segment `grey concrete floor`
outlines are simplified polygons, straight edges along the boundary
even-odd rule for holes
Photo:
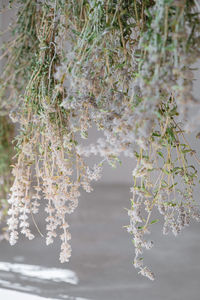
[[[112,300],[200,300],[200,238],[199,234],[200,224],[193,223],[177,237],[171,236],[162,236],[161,229],[162,220],[157,224],[152,225],[152,235],[155,245],[153,249],[145,253],[146,262],[156,274],[156,280],[152,282],[138,274],[132,265],[134,251],[130,236],[123,227],[129,222],[125,208],[129,208],[129,186],[120,185],[100,185],[95,187],[93,193],[89,194],[83,193],[80,199],[80,204],[75,213],[70,218],[72,238],[72,256],[70,262],[66,264],[60,264],[58,259],[60,243],[58,239],[55,244],[47,247],[44,239],[40,237],[35,228],[33,228],[37,236],[32,242],[23,238],[12,248],[6,241],[0,242],[0,262],[16,264],[38,265],[50,268],[69,269],[75,272],[79,280],[79,284],[71,284],[60,280],[54,281],[33,276],[27,276],[15,270],[3,270],[0,265],[0,288],[3,288],[27,292],[27,300],[32,299],[32,294],[53,299],[66,299],[73,300],[77,299]],[[45,232],[44,221],[44,214],[35,220],[41,231]],[[0,300],[14,300],[19,298],[7,295],[0,290]]]

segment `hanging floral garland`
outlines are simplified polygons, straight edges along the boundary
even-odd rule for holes
[[[58,234],[61,240],[60,262],[68,261],[71,254],[69,225],[67,221],[67,215],[72,213],[77,206],[81,188],[88,192],[92,191],[91,182],[100,179],[104,164],[108,163],[112,166],[118,165],[120,153],[137,161],[133,173],[133,180],[131,204],[128,214],[131,219],[127,229],[132,235],[135,248],[134,266],[139,269],[139,273],[153,280],[155,275],[143,263],[143,250],[153,247],[153,242],[144,238],[158,220],[152,218],[152,212],[157,209],[164,218],[163,233],[167,234],[170,230],[176,235],[190,223],[191,218],[200,221],[200,212],[193,196],[194,186],[199,184],[197,171],[195,165],[200,163],[198,155],[188,142],[185,133],[198,127],[200,120],[199,116],[200,102],[191,94],[194,78],[192,66],[200,57],[200,22],[198,1],[188,0],[133,0],[48,0],[44,1],[28,0],[10,1],[10,6],[17,6],[16,20],[10,28],[14,38],[2,46],[2,57],[6,59],[0,79],[0,115],[5,115],[18,124],[19,128],[15,141],[16,161],[12,171],[14,179],[8,197],[9,206],[7,222],[11,246],[16,243],[20,232],[30,239],[34,238],[29,227],[30,215],[38,213],[41,199],[46,202],[47,245],[53,242]],[[88,129],[95,126],[103,135],[95,143],[85,146],[81,139],[88,139]],[[91,168],[86,162],[91,155],[97,155],[102,158]],[[195,108],[196,114],[191,121],[188,116],[191,108]],[[4,127],[0,132],[13,132]],[[2,8],[3,12],[10,8]]]

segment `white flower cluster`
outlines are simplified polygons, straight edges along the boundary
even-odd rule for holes
[[[153,246],[153,242],[149,240],[150,241],[146,241],[143,236],[145,235],[143,234],[150,233],[148,229],[145,225],[143,226],[140,224],[143,223],[142,211],[142,198],[136,196],[136,195],[135,191],[131,189],[133,192],[134,200],[133,198],[132,201],[132,207],[129,211],[128,209],[128,214],[130,218],[130,225],[127,226],[127,231],[133,235],[133,241],[135,248],[135,253],[134,264],[135,268],[139,268],[139,273],[147,277],[152,280],[154,280],[155,276],[154,275],[148,268],[143,266],[143,259],[141,256],[143,253],[143,249],[151,249]],[[135,200],[136,197],[137,197],[137,200]]]

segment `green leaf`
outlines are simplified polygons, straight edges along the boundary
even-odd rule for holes
[[[162,169],[163,172],[167,175],[169,175],[171,173],[165,169]]]
[[[138,226],[139,231],[140,230],[143,229],[144,226]]]
[[[156,220],[152,220],[150,223],[150,224],[154,224],[160,221],[158,220],[160,219],[154,219]]]
[[[154,132],[153,131],[152,136],[160,137],[162,135],[158,132]]]
[[[157,154],[163,158],[164,160],[164,156],[162,152],[158,151],[157,150]]]

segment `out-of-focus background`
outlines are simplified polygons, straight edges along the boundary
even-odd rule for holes
[[[146,263],[152,268],[156,275],[156,280],[152,282],[145,278],[138,275],[132,264],[134,256],[134,247],[131,241],[131,237],[122,226],[129,224],[126,208],[130,207],[129,198],[130,200],[131,175],[134,165],[134,161],[122,157],[122,163],[117,169],[113,169],[109,166],[105,167],[102,179],[94,187],[94,191],[89,194],[83,192],[80,198],[80,203],[74,214],[69,217],[70,228],[72,235],[72,256],[69,263],[60,264],[59,259],[60,242],[58,239],[53,245],[46,247],[45,238],[40,236],[34,224],[31,229],[37,237],[32,241],[21,238],[13,248],[5,241],[0,242],[0,300],[15,300],[24,299],[29,300],[60,299],[79,300],[83,299],[106,300],[198,300],[200,296],[200,224],[193,223],[181,233],[178,237],[162,235],[162,220],[156,224],[152,230],[152,235],[155,245],[153,249],[145,252]],[[200,99],[200,72],[199,67],[195,74],[194,92],[197,98]],[[41,232],[45,234],[45,214],[41,215],[35,220]],[[196,131],[190,138],[190,142],[200,157],[200,141],[195,139]],[[1,30],[7,26],[10,21],[10,17],[2,15],[0,18]],[[92,131],[90,135],[91,140],[95,140],[96,132]],[[199,202],[199,192],[197,191],[196,198]]]

